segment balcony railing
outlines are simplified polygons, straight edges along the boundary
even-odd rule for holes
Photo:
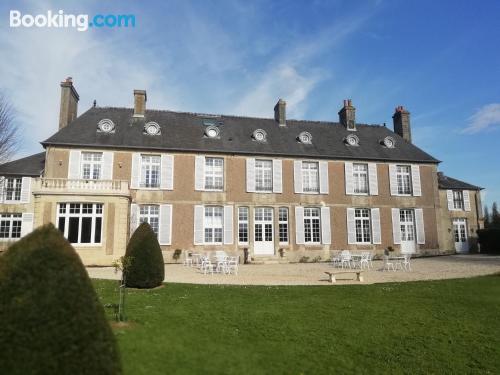
[[[52,178],[40,178],[35,180],[34,192],[45,193],[63,193],[94,194],[117,195],[130,195],[128,181],[118,180],[99,180]]]

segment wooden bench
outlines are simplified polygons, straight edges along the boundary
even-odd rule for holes
[[[336,283],[336,279],[335,275],[341,274],[352,273],[356,274],[356,280],[360,282],[362,282],[364,281],[362,273],[364,272],[361,270],[345,270],[343,271],[335,271],[333,272],[325,271],[326,274],[329,275],[329,282],[332,283]]]

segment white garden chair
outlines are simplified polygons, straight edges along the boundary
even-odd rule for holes
[[[359,263],[360,268],[363,269],[366,267],[366,268],[370,268],[370,253],[368,252],[363,252],[362,251],[361,256]]]
[[[234,256],[236,257],[231,257],[226,264],[226,273],[230,274],[232,273],[237,276],[239,264],[239,256]]]
[[[385,255],[384,256],[384,264],[383,268],[384,272],[386,270],[388,271],[391,267],[394,272],[396,270],[395,267],[394,263],[389,260],[389,256]]]
[[[190,257],[189,255],[186,251],[183,263],[184,266],[188,266],[192,267],[193,265],[193,259],[192,254]]]
[[[331,261],[332,266],[337,267],[341,262],[341,257],[340,252],[337,252],[332,256]]]
[[[205,274],[210,273],[213,275],[214,270],[214,266],[208,257],[203,257],[201,261],[200,271],[204,273]]]
[[[351,268],[352,258],[351,253],[347,250],[343,250],[340,255],[341,259],[341,267],[344,268],[344,264],[348,265],[349,268]]]
[[[404,258],[402,263],[403,269],[407,271],[411,271],[411,261],[410,263],[411,258],[411,254],[404,254]]]

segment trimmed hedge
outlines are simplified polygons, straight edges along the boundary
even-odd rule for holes
[[[496,228],[490,228],[478,230],[478,240],[481,245],[481,253],[494,254],[500,254],[500,229]]]
[[[133,234],[126,249],[126,256],[131,258],[131,263],[125,273],[125,282],[127,287],[138,288],[153,288],[161,285],[165,276],[164,265],[164,261],[160,246],[156,236],[149,224],[144,222],[136,230]]]
[[[122,370],[116,340],[107,320],[103,309],[80,258],[70,244],[53,225],[49,224],[34,231],[11,246],[0,259],[0,372],[6,374],[121,374]]]

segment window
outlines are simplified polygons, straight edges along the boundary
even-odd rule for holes
[[[101,239],[103,212],[103,203],[59,203],[58,208],[57,222],[59,229],[69,241],[74,244],[101,244]]]
[[[205,189],[208,190],[219,190],[219,191],[223,190],[223,171],[224,167],[222,158],[218,158],[206,157],[205,160]]]
[[[205,206],[204,223],[204,242],[208,244],[221,244],[223,240],[223,207],[219,206]]]
[[[370,216],[370,209],[355,209],[355,219],[356,239],[356,243],[371,243],[371,239]]]
[[[96,180],[101,178],[102,162],[102,153],[88,152],[82,152],[82,179],[91,179]]]
[[[280,207],[279,210],[279,242],[282,243],[288,243],[288,212],[288,208],[284,207]]]
[[[147,188],[159,188],[160,184],[160,175],[161,157],[158,155],[142,155],[141,168],[141,178],[140,187]]]
[[[308,132],[301,132],[298,137],[299,141],[304,144],[311,144],[312,142],[312,135]]]
[[[319,208],[304,208],[304,235],[305,243],[320,243],[320,212]]]
[[[248,227],[249,229],[248,216],[249,214],[248,207],[239,207],[238,212],[238,240],[240,244],[247,244],[248,242]]]
[[[21,237],[22,213],[6,214],[0,214],[0,239],[16,239]]]
[[[159,205],[139,205],[139,223],[145,222],[149,224],[156,235],[158,236],[159,224]]]
[[[368,164],[360,164],[355,163],[353,166],[354,194],[368,194],[369,187],[368,182]]]
[[[4,191],[6,201],[20,201],[21,199],[22,178],[6,178],[4,184],[5,182],[5,193]]]
[[[400,219],[401,237],[401,241],[415,241],[415,231],[413,215],[413,210],[409,209],[401,209],[400,212]]]
[[[411,169],[412,167],[405,165],[398,165],[396,168],[397,185],[398,189],[398,194],[403,195],[411,195],[412,193]]]
[[[302,168],[303,190],[305,192],[315,192],[319,193],[319,166],[318,162],[302,162]]]
[[[453,201],[454,209],[459,210],[463,210],[464,208],[463,192],[459,190],[454,190],[453,193]]]
[[[272,160],[255,160],[255,188],[257,192],[272,192],[273,188],[273,179]]]

